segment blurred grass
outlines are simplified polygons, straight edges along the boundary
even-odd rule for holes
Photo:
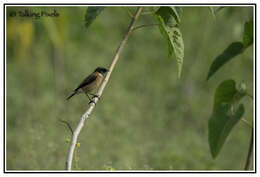
[[[78,154],[79,158],[79,168],[85,170],[103,170],[111,167],[117,170],[242,170],[245,163],[250,137],[250,129],[245,123],[241,122],[233,129],[217,159],[213,160],[210,154],[207,136],[207,129],[208,119],[211,114],[215,89],[220,82],[226,79],[233,78],[238,82],[244,80],[248,88],[248,92],[252,94],[253,88],[253,47],[248,48],[246,52],[230,61],[206,83],[206,78],[209,67],[215,57],[225,49],[231,42],[242,40],[243,25],[252,15],[252,8],[246,7],[233,7],[221,9],[215,21],[207,7],[184,7],[181,27],[185,45],[185,56],[181,79],[177,80],[177,68],[174,58],[168,59],[167,54],[167,47],[161,36],[157,27],[149,27],[136,30],[129,39],[118,62],[107,86],[91,117],[86,123],[84,128],[79,137],[80,146]],[[98,66],[108,67],[119,43],[128,26],[130,19],[125,8],[114,7],[106,8],[87,31],[84,26],[84,18],[86,7],[55,7],[60,16],[56,18],[43,17],[39,19],[15,17],[7,17],[7,113],[6,120],[7,170],[60,170],[64,169],[68,145],[65,140],[70,137],[69,131],[57,120],[62,119],[70,122],[74,129],[88,105],[88,100],[84,95],[73,97],[68,103],[65,99],[83,78],[90,73]],[[246,97],[243,101],[246,108],[245,118],[252,123],[253,111],[252,100]],[[7,12],[31,9],[37,11],[43,10],[52,11],[52,7],[45,8],[23,7],[8,7]],[[137,25],[154,23],[152,17],[144,15],[139,20]],[[133,7],[129,9],[134,11]]]

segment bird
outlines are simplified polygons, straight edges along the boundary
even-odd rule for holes
[[[94,71],[83,80],[73,92],[66,100],[67,100],[71,99],[74,95],[82,93],[85,93],[90,101],[90,102],[94,102],[93,101],[89,96],[89,94],[95,97],[99,97],[96,95],[91,93],[91,91],[92,91],[98,87],[101,83],[105,75],[109,70],[103,67],[97,67]]]

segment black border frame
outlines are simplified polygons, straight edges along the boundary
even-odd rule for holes
[[[256,121],[257,113],[256,111],[257,107],[257,100],[256,102],[257,94],[257,78],[256,80],[257,72],[256,68],[257,66],[257,59],[256,61],[257,55],[257,28],[256,30],[257,22],[257,3],[3,3],[3,61],[3,173],[61,173],[224,173],[244,173],[257,174],[257,149],[256,144],[257,128],[257,119]],[[188,171],[148,171],[103,171],[97,172],[99,171],[65,171],[67,170],[61,171],[45,171],[41,170],[37,171],[6,171],[6,153],[5,124],[6,114],[5,110],[6,106],[5,104],[6,100],[5,79],[6,75],[5,74],[5,66],[6,60],[5,56],[6,52],[5,51],[6,47],[5,44],[6,40],[5,36],[6,32],[5,30],[6,16],[5,6],[19,6],[24,5],[24,6],[29,5],[33,5],[37,6],[42,5],[46,5],[53,6],[51,5],[74,6],[82,6],[80,5],[88,6],[103,5],[109,6],[113,5],[122,6],[134,6],[165,5],[183,5],[188,6],[186,5],[195,6],[213,6],[218,5],[233,6],[231,5],[240,6],[238,5],[244,6],[248,5],[254,7],[254,22],[255,20],[254,27],[255,32],[254,41],[254,52],[255,56],[254,60],[255,64],[254,69],[255,69],[254,78],[254,97],[253,102],[254,103],[253,109],[255,114],[254,121],[254,142],[255,152],[253,149],[254,159],[254,171],[214,171],[198,171],[194,170]]]

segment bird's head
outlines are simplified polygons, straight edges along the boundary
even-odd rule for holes
[[[108,69],[107,69],[103,67],[97,67],[94,72],[97,72],[102,74],[103,75],[108,72]]]

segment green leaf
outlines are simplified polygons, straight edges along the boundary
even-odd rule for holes
[[[158,22],[160,31],[163,36],[166,40],[168,45],[168,55],[169,59],[173,53],[177,62],[178,72],[178,77],[180,78],[183,63],[184,53],[184,44],[181,31],[180,30],[179,26],[181,19],[182,13],[182,9],[179,7],[160,7],[156,12],[154,15],[155,20]]]
[[[244,28],[243,38],[243,42],[244,48],[246,48],[251,45],[253,44],[253,19],[245,23]]]
[[[236,89],[236,84],[234,80],[230,79],[231,80],[226,80],[221,83],[216,90],[214,100],[214,109],[220,104],[224,103],[231,104],[235,105],[242,97],[246,95],[246,86],[244,82],[240,83],[238,89]],[[241,90],[241,86],[243,87]]]
[[[94,7],[90,6],[91,7],[88,7],[86,12],[85,19],[85,25],[87,29],[90,25],[91,25],[98,15],[102,12],[105,7],[98,6]]]
[[[226,140],[232,129],[238,122],[241,118],[244,113],[244,105],[240,104],[237,110],[232,114],[230,114],[231,104],[226,104],[222,103],[224,104],[219,104],[214,111],[209,121],[209,143],[212,156],[214,159],[218,155],[223,145]]]
[[[180,24],[182,16],[183,11],[181,7],[170,7],[173,11],[174,13],[173,14],[175,18],[175,20],[176,20],[178,24]]]
[[[236,84],[235,81],[230,79],[231,80],[226,80],[221,83],[217,88],[215,93],[214,102],[214,110],[219,104],[224,103],[231,103],[234,97],[237,92],[236,87],[235,88]]]
[[[236,56],[242,53],[244,48],[242,47],[244,47],[243,43],[239,42],[233,42],[218,56],[215,59],[211,65],[208,74],[207,79],[208,81],[210,77],[221,67],[226,63]]]
[[[236,123],[239,121],[242,116],[244,112],[244,107],[240,104],[238,108],[237,107],[237,106],[239,102],[245,95],[245,91],[244,89],[240,90],[241,89],[237,90],[235,81],[230,79],[231,80],[226,80],[221,83],[220,84],[217,88],[215,93],[214,102],[213,112],[209,120],[209,141],[211,153],[214,159],[217,156],[223,145],[227,137]]]

